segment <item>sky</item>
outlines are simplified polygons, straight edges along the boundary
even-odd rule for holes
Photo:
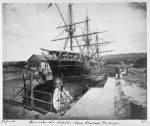
[[[19,3],[13,4],[15,3],[9,3],[3,4],[2,17],[3,24],[2,25],[2,31],[3,61],[25,61],[29,59],[32,54],[42,54],[40,48],[51,49],[61,49],[64,41],[54,42],[51,41],[59,35],[62,31],[62,29],[55,29],[59,26],[63,26],[64,25],[61,17],[54,3],[48,8],[49,3],[22,3],[24,4]],[[130,53],[135,52],[135,53],[142,52],[147,52],[147,10],[146,3],[142,2],[137,2],[131,3],[126,3],[73,3],[73,7],[74,21],[77,22],[85,20],[87,14],[91,21],[89,21],[90,29],[92,31],[104,31],[108,30],[108,32],[98,34],[99,38],[108,41],[117,41],[106,46],[102,46],[101,49],[102,51],[109,50],[116,50],[109,53],[105,53],[105,55],[110,54],[126,53]],[[57,3],[58,6],[64,18],[66,19],[68,7],[66,3]],[[82,33],[83,29],[80,29],[79,33]],[[80,27],[85,27],[82,23]],[[63,37],[62,35],[57,38]],[[98,42],[103,42],[102,40]]]

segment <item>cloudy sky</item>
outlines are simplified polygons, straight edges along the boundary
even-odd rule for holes
[[[2,23],[3,29],[2,27],[3,33],[3,61],[15,61],[26,60],[33,54],[41,54],[40,48],[53,49],[61,48],[62,46],[61,42],[51,42],[51,40],[55,38],[60,33],[62,29],[55,29],[59,26],[64,25],[62,21],[61,17],[54,3],[49,9],[48,7],[49,3],[33,3],[29,4],[25,3],[24,4],[18,3],[16,4],[12,3],[7,4],[3,4],[3,8],[2,12],[3,16],[2,18],[3,24]],[[109,32],[99,34],[99,38],[106,40],[115,40],[116,42],[109,45],[101,47],[102,50],[115,50],[115,51],[107,54],[127,53],[136,52],[147,52],[147,14],[146,3],[142,2],[138,3],[137,2],[133,3],[89,3],[85,4],[73,3],[73,8],[74,18],[75,22],[82,21],[86,18],[86,7],[87,9],[88,17],[92,20],[89,22],[91,31],[102,31],[109,30]],[[68,4],[64,4],[58,3],[58,6],[65,19],[67,16]]]

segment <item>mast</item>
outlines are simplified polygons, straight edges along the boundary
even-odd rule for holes
[[[96,33],[96,48],[97,60],[98,60],[99,49],[98,48],[98,35]]]
[[[89,25],[88,21],[89,21],[87,13],[87,8],[86,11],[86,32],[87,36],[86,37],[87,49],[87,54],[89,57],[89,48],[90,44],[89,35],[88,36],[89,32]]]
[[[72,52],[73,50],[72,43],[73,43],[72,39],[73,37],[73,33],[72,20],[72,15],[73,17],[72,12],[72,5],[73,4],[69,3],[69,28],[70,42],[70,48]]]
[[[79,44],[76,38],[79,37],[85,36],[85,43],[84,48],[86,45],[87,49],[87,53],[88,57],[90,53],[89,51],[89,47],[91,47],[91,49],[92,49],[90,42],[91,38],[90,40],[89,35],[93,35],[95,34],[107,32],[108,31],[97,32],[89,33],[89,24],[88,22],[90,21],[87,14],[85,15],[87,15],[85,20],[80,22],[75,22],[74,24],[73,20],[73,16],[72,5],[74,4],[69,3],[68,7],[70,8],[68,10],[69,14],[68,12],[69,21],[67,25],[66,23],[61,13],[61,12],[58,7],[56,3],[56,6],[63,20],[65,25],[64,26],[56,27],[58,28],[62,28],[66,27],[66,30],[64,31],[68,32],[68,36],[64,38],[61,38],[52,40],[52,41],[56,41],[66,39],[65,45],[63,49],[63,50],[65,49],[69,39],[70,39],[70,50],[73,51],[73,47],[79,47],[80,51],[83,52],[80,45]],[[74,36],[75,26],[76,24],[85,23],[83,22],[87,23],[85,25],[86,29],[85,27],[85,33],[82,33],[84,34]],[[73,46],[73,39],[75,39],[78,45],[79,46]]]

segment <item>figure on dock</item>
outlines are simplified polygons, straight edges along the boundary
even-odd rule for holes
[[[128,66],[126,70],[127,75],[129,75],[130,77],[131,73],[131,68]]]
[[[116,66],[116,78],[118,78],[119,80],[120,76],[120,70],[119,66]]]

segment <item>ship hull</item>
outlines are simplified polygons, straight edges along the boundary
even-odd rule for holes
[[[104,67],[102,63],[101,62],[91,61],[82,61],[66,60],[49,60],[48,62],[52,71],[54,77],[55,76],[60,76],[62,73],[64,77],[71,76],[79,76],[90,75],[98,73],[104,69]]]

